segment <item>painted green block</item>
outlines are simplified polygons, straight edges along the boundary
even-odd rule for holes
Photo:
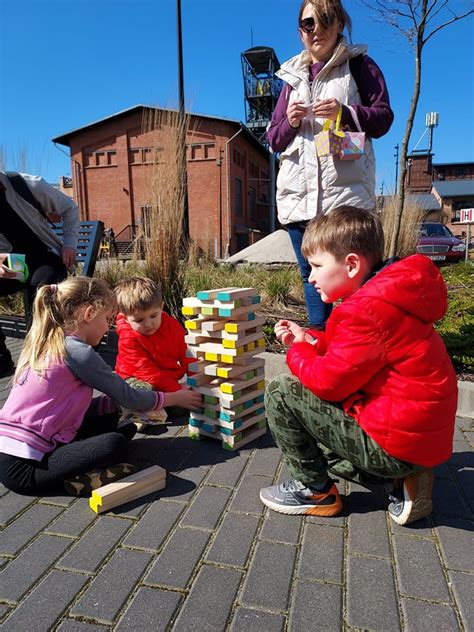
[[[218,398],[214,396],[206,395],[204,395],[204,400],[206,403],[215,404],[218,402]]]
[[[188,435],[191,440],[199,441],[200,440],[200,436],[199,432],[195,433],[193,432],[189,432],[189,435]]]
[[[205,315],[211,315],[211,317],[214,313],[214,308],[210,306],[206,306],[208,307],[202,307],[201,310],[202,314]]]
[[[218,412],[212,409],[205,408],[203,414],[204,416],[215,419],[216,418],[218,417]]]

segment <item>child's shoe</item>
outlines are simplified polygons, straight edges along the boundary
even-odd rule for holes
[[[343,507],[337,487],[330,478],[323,489],[319,491],[306,486],[298,481],[293,479],[274,486],[261,489],[260,494],[261,501],[267,506],[275,511],[286,514],[297,515],[303,514],[307,515],[328,516],[334,516],[340,513]]]
[[[64,489],[69,495],[76,496],[87,497],[91,495],[92,491],[110,483],[114,482],[132,474],[139,470],[138,466],[126,463],[120,463],[100,470],[96,470],[86,473],[78,475],[70,479],[64,481]]]
[[[405,525],[430,515],[432,511],[432,501],[433,473],[433,469],[425,469],[409,475],[402,479],[397,479],[394,481],[393,488],[389,493],[389,497],[390,503],[388,507],[388,511],[391,518],[399,525]]]

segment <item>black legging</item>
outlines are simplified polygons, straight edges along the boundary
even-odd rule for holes
[[[28,322],[31,317],[32,306],[37,289],[43,285],[58,283],[67,277],[67,269],[59,256],[49,251],[39,262],[28,262],[30,275],[26,283],[13,279],[0,279],[0,297],[9,296],[20,291],[26,291],[27,307],[28,313],[25,315]],[[5,342],[5,336],[0,327],[0,354],[7,354],[9,357]]]
[[[117,425],[119,420],[118,412],[107,415],[86,418],[72,443],[57,446],[55,450],[45,455],[40,462],[0,453],[0,482],[9,489],[19,494],[32,495],[65,494],[64,481],[77,475],[89,472],[95,469],[102,469],[114,464],[123,462],[127,454],[129,442],[137,432],[134,424],[126,424],[118,429]]]

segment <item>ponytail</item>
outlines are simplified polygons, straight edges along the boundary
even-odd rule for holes
[[[39,288],[34,302],[32,325],[26,337],[17,365],[14,380],[28,367],[41,374],[50,365],[61,361],[65,356],[66,351],[65,342],[65,334],[74,332],[81,320],[86,307],[91,306],[97,311],[109,307],[113,307],[116,303],[114,293],[103,279],[83,277],[71,277],[57,285],[46,285]]]

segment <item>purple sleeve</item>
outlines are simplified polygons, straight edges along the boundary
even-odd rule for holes
[[[292,88],[292,87],[285,83],[281,92],[275,108],[269,128],[266,133],[268,142],[274,152],[283,152],[297,134],[299,128],[294,128],[290,126],[286,113]]]
[[[359,91],[362,105],[350,104],[356,111],[362,131],[372,138],[378,138],[387,133],[391,126],[394,117],[393,112],[390,107],[390,102],[387,87],[382,72],[375,62],[369,56],[364,56],[362,64],[359,85]],[[357,127],[348,108],[343,105],[342,120],[342,124],[348,126],[350,130],[357,131]]]

